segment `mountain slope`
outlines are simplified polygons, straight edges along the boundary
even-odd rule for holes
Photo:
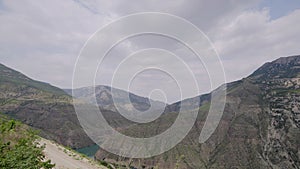
[[[264,65],[256,71],[250,76],[239,81],[227,84],[227,97],[225,109],[221,120],[218,127],[212,136],[203,144],[198,143],[199,136],[205,120],[209,108],[210,98],[206,94],[205,101],[201,103],[197,120],[194,126],[186,138],[173,149],[161,155],[147,159],[126,159],[114,156],[100,149],[96,155],[96,159],[114,162],[121,161],[138,168],[150,168],[154,167],[163,168],[173,168],[177,167],[182,169],[209,168],[299,168],[300,164],[300,92],[299,88],[300,84],[299,73],[300,75],[300,56],[291,56],[293,57],[282,58]],[[170,113],[165,114],[158,119],[151,123],[135,125],[121,131],[128,135],[138,137],[147,137],[156,135],[162,132],[172,125],[177,116],[176,110],[180,107],[180,102],[169,106]],[[184,101],[193,101],[193,98]]]
[[[59,143],[76,149],[89,146],[94,144],[85,133],[82,129],[78,121],[73,105],[73,99],[68,93],[72,94],[72,90],[63,90],[46,83],[33,80],[19,72],[0,64],[0,111],[29,125],[37,129],[40,129],[43,136],[49,139],[53,139]],[[165,104],[163,103],[135,95],[131,93],[117,89],[113,89],[117,99],[113,101],[111,92],[112,88],[105,86],[97,86],[96,91],[97,101],[103,113],[110,125],[116,128],[125,127],[132,125],[129,120],[128,120],[118,113],[115,104],[119,107],[129,113],[133,108],[143,111],[148,110],[150,106],[150,102],[154,107],[161,107]],[[73,90],[77,97],[89,103],[93,103],[91,99],[94,92],[94,89],[90,87],[86,87]],[[133,104],[129,104],[124,101],[128,95]]]
[[[45,158],[43,151],[45,149],[38,142],[39,138],[33,130],[29,127],[23,124],[18,121],[12,120],[6,116],[0,113],[0,145],[1,149],[0,158],[0,168],[4,169],[13,168],[38,168],[51,169],[55,166],[51,160]]]
[[[45,83],[33,80],[20,73],[0,64],[0,111],[29,125],[37,129],[41,130],[41,135],[47,138],[52,139],[63,145],[75,148],[84,147],[93,144],[93,143],[87,136],[81,127],[77,119],[77,117],[72,104],[72,98],[62,90]]]
[[[293,57],[280,58],[270,63],[264,65],[252,74],[249,78],[254,80],[258,84],[260,85],[263,90],[263,98],[268,104],[268,114],[269,122],[267,130],[267,134],[264,147],[264,156],[266,160],[272,167],[289,168],[299,168],[300,164],[300,91],[300,56],[291,56]]]
[[[5,82],[13,84],[20,85],[29,86],[33,88],[47,92],[53,93],[59,95],[64,95],[66,94],[63,90],[46,83],[38,81],[33,80],[29,78],[23,74],[19,72],[9,68],[2,64],[0,64],[0,81],[1,83]]]

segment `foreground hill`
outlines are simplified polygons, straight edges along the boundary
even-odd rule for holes
[[[0,141],[1,147],[0,164],[0,168],[3,169],[19,168],[34,169],[39,168],[48,169],[52,168],[57,169],[107,169],[107,167],[101,165],[95,161],[70,149],[58,144],[53,141],[48,140],[40,137],[36,135],[36,131],[32,130],[32,128],[18,121],[12,120],[8,117],[0,113]],[[105,164],[108,166],[111,164]]]
[[[173,149],[161,155],[147,159],[128,159],[115,156],[102,150],[97,151],[96,158],[114,163],[123,163],[138,168],[176,168],[184,169],[207,168],[269,168],[294,168],[298,169],[300,165],[300,56],[293,56],[291,57],[281,58],[275,61],[265,64],[250,76],[239,81],[227,84],[227,100],[223,116],[218,127],[212,136],[203,144],[198,143],[199,135],[205,121],[210,102],[210,95],[200,96],[204,99],[199,108],[199,112],[197,120],[194,126],[186,138]],[[122,132],[128,135],[138,137],[147,137],[156,135],[162,132],[172,125],[177,116],[176,110],[180,107],[180,102],[173,105],[168,106],[169,113],[166,113],[153,122],[146,124],[140,124],[134,125],[122,130]],[[193,102],[194,98],[185,100]]]
[[[34,169],[38,168],[49,169],[53,168],[55,165],[50,160],[45,158],[43,151],[44,147],[40,145],[37,141],[39,137],[29,127],[20,123],[19,121],[11,120],[2,114],[0,113],[0,155],[0,168],[3,169],[19,168]]]

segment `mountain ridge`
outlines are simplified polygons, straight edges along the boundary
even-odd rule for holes
[[[4,81],[9,82],[22,84],[29,85],[38,89],[47,90],[45,91],[55,92],[55,93],[64,95],[65,94],[62,89],[59,88],[54,86],[49,83],[34,80],[25,75],[18,71],[12,69],[3,64],[0,63],[0,74],[1,72],[0,81],[2,82]],[[43,85],[47,85],[47,88],[43,88],[40,86],[45,86]],[[14,76],[11,76],[12,75]]]
[[[37,129],[41,130],[41,135],[46,138],[57,141],[59,143],[76,149],[89,146],[94,144],[92,140],[86,135],[79,123],[73,105],[73,98],[68,93],[61,89],[44,82],[36,81],[23,74],[8,67],[0,63],[0,112],[19,120],[28,125]],[[102,108],[104,113],[111,125],[117,128],[121,126],[126,126],[131,124],[118,113],[116,113],[116,109],[110,99]],[[150,101],[146,98],[129,93],[135,101],[134,106],[146,111],[150,105]],[[128,94],[127,92],[119,90],[123,95]]]
[[[178,167],[183,169],[202,168],[292,168],[299,169],[300,163],[300,77],[300,55],[280,58],[263,65],[247,77],[227,84],[227,99],[224,112],[218,127],[211,137],[203,145],[198,142],[199,135],[206,119],[210,104],[210,94],[203,95],[181,101],[167,106],[163,115],[152,122],[145,124],[134,124],[120,116],[118,112],[111,108],[108,101],[108,108],[102,113],[108,118],[109,124],[118,129],[118,131],[129,136],[138,137],[150,137],[161,133],[171,126],[177,117],[181,102],[192,102],[200,97],[199,113],[193,128],[184,140],[175,147],[161,155],[146,159],[129,159],[115,156],[100,149],[95,156],[97,160],[127,165],[137,168],[173,168]],[[51,92],[52,88],[45,90],[38,90],[41,84],[28,84],[27,80],[20,84],[15,79],[3,78],[3,72],[0,76],[0,100],[2,110],[25,123],[41,129],[53,139],[59,142],[76,148],[88,145],[82,142],[93,144],[82,132],[77,122],[75,113],[69,118],[65,113],[59,114],[60,110],[73,113],[72,98],[68,95],[60,95],[59,93]],[[55,124],[50,123],[42,124],[38,122],[50,118]],[[60,118],[66,119],[68,123],[60,122]],[[78,141],[74,138],[84,139]],[[62,127],[67,132],[61,131]],[[55,114],[56,118],[50,117]],[[141,107],[145,108],[146,103]]]
[[[195,125],[185,139],[171,150],[161,155],[146,159],[141,159],[137,160],[118,157],[100,149],[95,155],[96,159],[111,162],[122,162],[122,164],[129,164],[133,167],[138,168],[142,167],[147,168],[174,168],[176,167],[184,169],[203,168],[233,168],[299,168],[300,164],[300,134],[299,130],[300,124],[300,91],[298,94],[298,88],[300,88],[300,80],[296,80],[300,72],[299,65],[300,56],[293,56],[285,58],[280,58],[272,62],[263,65],[247,77],[227,84],[227,99],[223,116],[216,130],[210,138],[203,145],[197,142],[208,112],[210,99],[208,94],[205,101],[200,105],[199,112]],[[145,125],[132,126],[123,132],[127,135],[135,137],[150,137],[161,133],[171,126],[177,116],[178,109],[180,108],[180,102],[175,103],[168,106],[173,108],[170,112],[176,111],[172,113],[165,114],[157,120],[152,123]],[[193,100],[193,97],[184,101]]]
[[[79,124],[77,117],[72,104],[72,98],[62,90],[43,82],[36,81],[26,76],[19,72],[0,64],[0,111],[32,127],[41,131],[41,135],[46,138],[57,141],[59,143],[74,148],[78,148],[87,146],[93,144],[93,143],[87,136]]]

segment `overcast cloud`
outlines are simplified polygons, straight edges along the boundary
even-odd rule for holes
[[[196,0],[192,1],[180,0],[165,1],[157,0],[142,1],[138,0],[125,0],[121,1],[115,0],[106,1],[102,0],[67,0],[63,1],[57,0],[24,0],[20,1],[12,0],[2,0],[0,4],[0,62],[6,65],[18,70],[34,79],[47,82],[62,88],[70,88],[72,84],[72,76],[75,62],[80,50],[91,35],[104,25],[122,16],[138,12],[165,12],[183,17],[201,29],[210,39],[216,48],[224,65],[227,82],[233,81],[247,76],[265,62],[273,60],[279,57],[300,54],[300,3],[296,0],[283,1],[275,0],[273,5],[269,0],[264,1],[256,0],[247,1],[233,0]],[[109,55],[101,68],[103,73],[97,76],[97,84],[108,84],[114,70],[123,57],[137,50],[148,48],[161,48],[171,51],[179,56],[189,64],[195,74],[200,85],[200,92],[195,94],[205,93],[211,90],[207,74],[203,66],[194,60],[192,54],[177,43],[167,38],[147,35],[143,37],[134,37],[126,40],[117,46]],[[167,102],[179,101],[178,94],[171,91],[177,87],[170,78],[162,76],[154,71],[145,73],[136,79],[130,90],[141,95],[148,96],[151,88],[159,83],[169,96]]]

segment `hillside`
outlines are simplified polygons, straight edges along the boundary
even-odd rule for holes
[[[300,165],[300,115],[300,80],[298,77],[300,73],[300,56],[293,56],[279,59],[264,65],[248,77],[241,80],[227,84],[227,100],[223,116],[218,127],[212,136],[203,144],[198,143],[198,139],[208,111],[209,105],[209,95],[202,96],[205,101],[201,103],[197,120],[194,126],[186,138],[173,149],[161,155],[147,159],[128,159],[115,156],[100,149],[96,155],[96,159],[112,162],[122,161],[122,163],[129,164],[134,167],[139,168],[150,168],[154,167],[163,168],[178,168],[183,169],[206,168],[266,168],[294,168],[298,169]],[[177,116],[176,110],[180,106],[180,102],[173,105],[168,106],[172,113],[168,113],[151,123],[135,125],[121,131],[134,137],[151,136],[157,135],[172,125]],[[185,100],[186,101],[193,101],[193,98]]]
[[[9,116],[19,120],[28,125],[40,130],[43,137],[54,140],[61,144],[74,148],[83,147],[94,144],[87,136],[79,124],[77,117],[72,104],[72,98],[62,90],[49,84],[33,80],[22,74],[5,66],[0,64],[0,111]]]
[[[185,139],[173,149],[161,155],[147,159],[128,159],[116,156],[99,149],[94,158],[104,162],[139,168],[178,168],[183,169],[206,168],[292,168],[299,169],[300,163],[300,56],[293,56],[280,58],[274,61],[265,64],[247,78],[227,84],[227,99],[223,116],[214,134],[203,144],[198,143],[200,133],[206,118],[210,104],[211,94],[199,96],[201,100],[198,117],[194,126]],[[0,111],[29,125],[40,130],[42,136],[56,141],[61,144],[74,148],[80,148],[94,144],[86,135],[79,124],[72,103],[72,98],[64,91],[46,83],[35,81],[16,71],[0,65]],[[112,101],[111,88],[104,86],[96,86],[97,102],[110,125],[128,136],[141,137],[149,137],[159,134],[171,126],[177,117],[181,101],[167,106],[164,114],[155,121],[144,124],[131,122],[118,113]],[[129,95],[134,107],[143,111],[149,108],[151,100],[122,91],[117,91],[118,105],[129,112],[133,107],[122,101],[124,97]],[[78,98],[94,103],[90,100],[93,88],[83,88],[74,90]],[[196,98],[183,100],[187,103],[193,103]],[[70,94],[70,90],[65,90]],[[157,102],[160,106],[162,103]]]
[[[0,168],[6,169],[15,168],[26,168],[31,169],[40,168],[69,169],[74,169],[72,168],[81,169],[107,169],[106,167],[101,165],[95,161],[87,157],[61,145],[52,141],[42,138],[36,135],[36,131],[30,127],[21,123],[21,122],[13,120],[6,116],[0,113],[0,129],[1,127],[0,136],[1,149],[0,162]]]
[[[0,113],[0,168],[3,169],[19,168],[34,169],[38,168],[49,169],[53,168],[56,165],[50,160],[45,158],[43,151],[44,147],[37,142],[39,138],[33,130],[29,127],[23,124],[18,121],[13,120],[4,115]]]
[[[43,137],[50,139],[69,147],[76,149],[86,147],[94,144],[84,132],[79,123],[73,105],[73,98],[68,94],[72,94],[72,90],[68,89],[64,90],[58,88],[47,83],[36,81],[28,77],[21,73],[0,64],[0,111],[30,126],[40,130]],[[123,110],[130,112],[134,107],[141,111],[149,110],[150,103],[155,107],[161,107],[165,104],[132,94],[122,90],[114,89],[117,99],[113,101],[111,93],[112,88],[105,86],[96,86],[97,96],[97,102],[102,110],[102,112],[107,119],[110,125],[116,128],[124,128],[132,124],[131,122],[118,113],[115,104]],[[90,87],[79,88],[74,90],[74,94],[80,99],[90,103],[94,104],[91,99],[94,90]],[[134,106],[124,100],[128,95]]]
[[[52,163],[56,164],[55,165],[54,169],[75,169],[73,168],[80,169],[107,169],[107,167],[103,166],[102,166],[91,159],[66,148],[58,144],[45,139],[41,139],[40,143],[41,145],[45,145],[45,147],[44,151],[46,159],[50,159]]]

